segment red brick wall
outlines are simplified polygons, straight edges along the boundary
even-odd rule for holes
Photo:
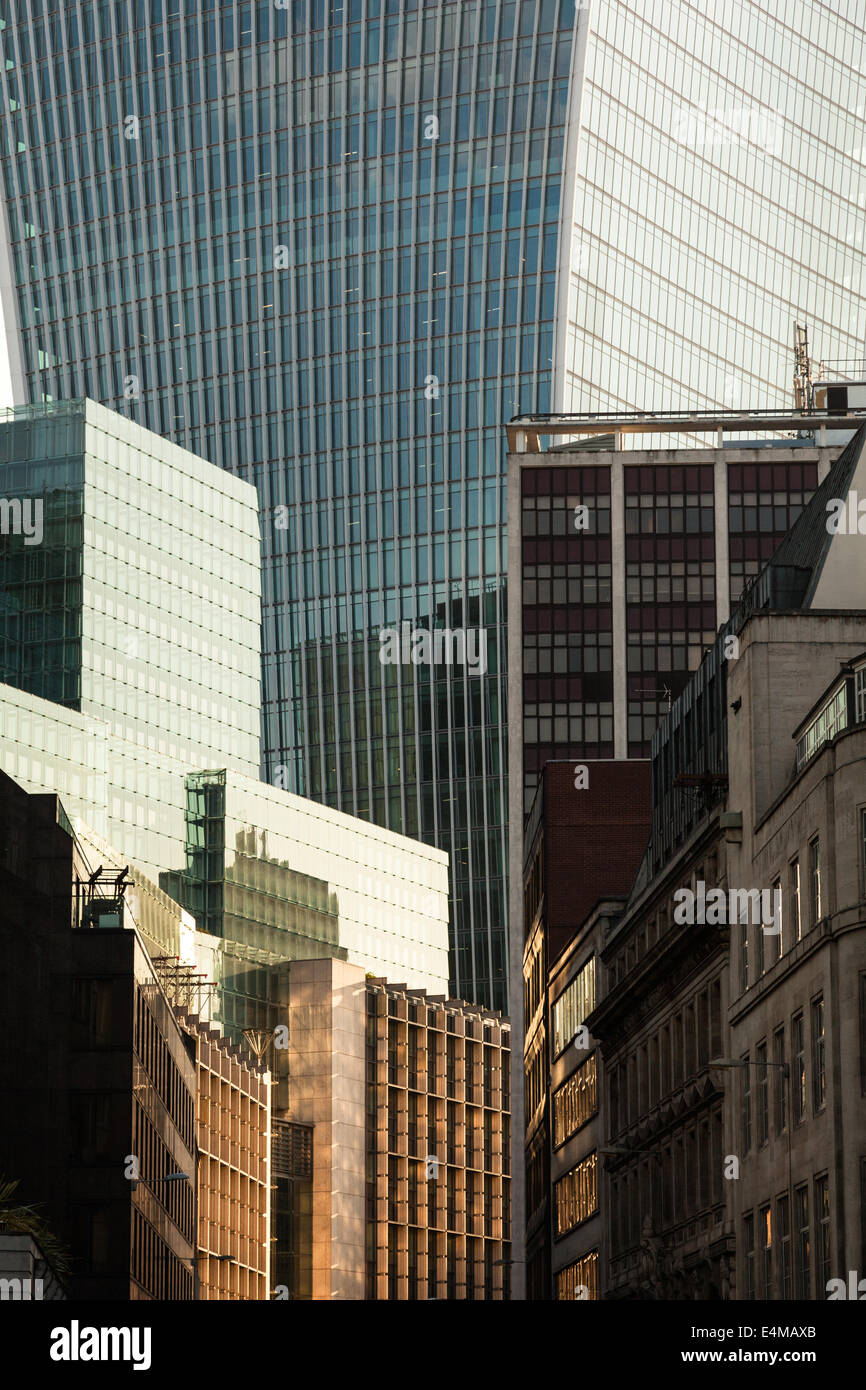
[[[544,766],[545,887],[549,961],[555,959],[601,897],[629,893],[649,841],[651,825],[650,760],[550,762]],[[580,790],[575,787],[575,767],[588,769],[588,785]]]

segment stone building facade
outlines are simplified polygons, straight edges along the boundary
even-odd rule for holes
[[[496,1300],[506,1297],[510,1274],[510,1194],[509,1145],[510,1029],[500,1014],[367,976],[346,962],[322,959],[290,963],[288,988],[289,1118],[293,1123],[313,1125],[312,1210],[312,1299],[317,1300]]]

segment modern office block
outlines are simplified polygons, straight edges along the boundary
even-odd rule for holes
[[[225,950],[254,962],[270,954],[277,961],[334,955],[364,966],[371,973],[407,973],[420,988],[443,989],[448,979],[448,864],[443,852],[261,782],[225,770],[192,774],[186,778],[186,870],[165,880],[167,888],[194,916],[202,929],[223,939]],[[265,1025],[252,1004],[246,1013],[239,1001],[234,1022],[240,1027]],[[245,993],[237,980],[237,995]]]
[[[683,446],[676,448],[583,448],[594,421],[558,417],[511,426],[510,610],[518,640],[510,645],[509,764],[517,787],[522,777],[526,813],[544,762],[565,758],[644,757],[657,724],[698,666],[703,653],[749,582],[769,560],[840,452],[841,445],[823,445],[801,416],[785,411],[778,418],[805,437],[692,448],[687,437],[696,427],[705,432],[738,432],[736,419],[710,415],[691,427],[673,420],[667,427]],[[643,444],[660,431],[660,422],[638,415],[621,417],[619,424]],[[756,414],[750,427],[757,433],[767,429],[767,421]],[[539,453],[542,438],[561,441]]]
[[[340,9],[312,0],[236,13],[201,3],[138,15],[87,0],[72,13],[14,5],[3,33],[0,77],[11,136],[2,156],[5,183],[2,293],[17,397],[35,402],[89,393],[258,485],[265,543],[264,775],[308,796],[444,847],[452,859],[454,915],[452,991],[503,1007],[507,1001],[503,422],[520,411],[779,402],[788,389],[790,317],[801,313],[830,357],[859,353],[866,307],[860,281],[857,108],[866,101],[862,21],[823,11],[818,16],[743,0],[697,14],[685,0],[631,7],[622,0],[426,3],[350,0]],[[485,673],[434,665],[380,665],[380,635],[401,624],[485,634]]]
[[[372,973],[404,973],[413,985],[440,991],[448,986],[448,857],[439,850],[226,769],[201,772],[113,736],[104,722],[0,685],[0,768],[31,792],[56,791],[79,830],[90,842],[104,842],[185,909],[199,931],[190,949],[198,960],[208,940],[216,946],[210,958],[219,986],[211,1017],[231,1030],[275,1025],[280,996],[277,972],[261,969],[323,954],[351,960]]]
[[[502,1299],[509,1282],[509,1032],[506,1020],[473,1006],[364,976],[358,969],[337,960],[293,962],[289,977],[289,1025],[290,1119],[312,1125],[312,1298],[345,1300]]]
[[[175,1004],[175,1013],[191,1044],[196,1066],[196,1126],[198,1159],[197,1242],[198,1299],[205,1300],[267,1300],[270,1296],[270,1144],[271,1134],[270,1077],[248,1048],[239,1048]]]
[[[115,737],[106,719],[88,715],[4,684],[0,686],[0,768],[31,792],[53,791],[60,796],[70,818],[88,825],[156,883],[164,868],[182,868],[185,831],[183,779],[190,766],[136,742]]]
[[[866,15],[854,6],[823,10],[806,3],[711,0],[697,9],[687,0],[649,0],[637,7],[624,0],[589,0],[579,17],[573,58],[559,250],[553,408],[569,412],[778,407],[788,401],[792,354],[792,318],[807,324],[818,357],[862,360],[866,299],[859,248],[861,109],[866,99]],[[839,78],[846,88],[845,102],[838,103]]]
[[[19,408],[0,423],[0,495],[41,508],[41,536],[5,535],[0,553],[0,678],[5,683],[105,722],[113,735],[162,756],[197,765],[224,764],[256,776],[259,770],[260,646],[260,565],[257,505],[254,489],[130,420],[91,401],[79,400],[48,408]]]
[[[274,1237],[272,1267],[273,1300],[278,1301],[309,1301],[312,1297],[313,1242],[312,1229],[313,1126],[297,1124],[274,1117],[272,1125],[271,1166],[272,1190],[272,1224]]]

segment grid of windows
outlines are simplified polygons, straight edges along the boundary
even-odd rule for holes
[[[825,1298],[831,1273],[831,1207],[829,1177],[823,1173],[812,1180],[814,1233],[810,1224],[809,1183],[803,1183],[794,1190],[794,1227],[792,1232],[790,1199],[787,1193],[778,1195],[774,1203],[769,1201],[743,1216],[743,1250],[744,1298],[787,1299],[791,1298],[808,1299],[812,1296],[812,1277],[814,1268],[816,1299]]]
[[[509,1031],[506,1024],[419,999],[368,981],[366,1004],[366,1295],[368,1299],[414,1300],[426,1298],[495,1299],[507,1297],[510,1218]]]
[[[676,697],[700,662],[704,647],[714,641],[716,625],[715,592],[714,473],[712,466],[640,467],[625,469],[626,594],[628,733],[628,757],[645,757],[665,699]]]
[[[769,464],[731,464],[728,469],[728,501],[730,600],[732,606],[739,601],[747,584],[767,563],[818,485],[817,465],[813,463],[773,463]]]
[[[13,114],[3,154],[26,387],[32,401],[90,394],[258,485],[263,519],[265,764],[271,778],[282,767],[291,789],[449,849],[456,902],[455,993],[504,1006],[504,672],[502,423],[521,405],[549,409],[559,207],[575,0],[417,6],[408,0],[295,1],[249,9],[171,0],[146,12],[87,0],[48,24],[22,4],[2,35],[4,108]],[[427,625],[485,628],[489,639],[486,673],[476,678],[379,664],[379,632],[405,618]],[[468,825],[455,808],[476,803]]]
[[[819,340],[839,344],[839,356],[860,357],[864,290],[854,290],[851,306],[844,280],[857,275],[856,207],[838,213],[848,151],[859,144],[857,109],[866,99],[866,78],[862,75],[863,19],[859,7],[834,8],[817,31],[807,23],[793,25],[788,0],[710,8],[672,0],[659,9],[612,0],[593,7],[582,108],[575,217],[576,252],[570,273],[565,362],[568,410],[600,411],[629,405],[664,410],[717,402],[731,408],[779,404],[789,393],[790,302],[797,304]],[[800,119],[802,110],[818,111],[831,99],[839,66],[849,69],[853,90],[840,124]],[[780,203],[774,191],[806,167],[814,171],[808,217],[796,201]],[[790,288],[790,301],[778,299],[780,285]]]
[[[554,468],[523,469],[521,485],[523,724],[525,795],[527,810],[535,791],[538,773],[547,760],[576,756],[609,757],[613,755],[613,719],[610,470],[587,465],[567,470]]]

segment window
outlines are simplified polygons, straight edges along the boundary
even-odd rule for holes
[[[785,1030],[782,1026],[774,1032],[773,1046],[775,1069],[775,1121],[777,1134],[783,1133],[787,1126],[787,1095],[788,1079],[785,1074]]]
[[[757,1143],[759,1147],[767,1142],[769,1131],[769,1079],[767,1061],[767,1042],[761,1042],[756,1049],[757,1089]]]
[[[74,978],[71,983],[72,991],[72,1046],[76,1048],[96,1048],[109,1046],[111,1042],[111,1009],[112,983],[110,979],[90,978]]]
[[[866,666],[861,666],[855,673],[855,719],[857,723],[866,722]]]
[[[555,1184],[556,1236],[565,1234],[597,1211],[597,1155],[593,1153],[567,1173]]]
[[[791,1294],[790,1206],[788,1195],[778,1197],[777,1204],[778,1279],[780,1297],[784,1300],[790,1300]]]
[[[827,742],[833,739],[845,727],[847,719],[847,684],[843,683],[797,741],[796,749],[797,771]]]
[[[772,887],[772,900],[773,920],[770,928],[762,928],[761,934],[766,936],[766,948],[768,967],[778,960],[781,954],[783,925],[782,916],[782,899],[781,880],[777,878]]]
[[[579,1297],[591,1300],[598,1300],[598,1251],[592,1251],[557,1273],[557,1301],[572,1301]]]
[[[816,1112],[824,1106],[826,1099],[825,1040],[824,1003],[822,996],[812,1002],[812,1058],[813,1104]]]
[[[748,1052],[743,1059],[742,1073],[743,1077],[742,1086],[742,1132],[744,1153],[748,1153],[751,1147],[751,1066]]]
[[[597,1074],[596,1057],[594,1053],[554,1093],[553,1100],[554,1122],[554,1148],[563,1143],[572,1135],[597,1111]]]
[[[765,943],[765,934],[763,929],[763,925],[759,922],[756,928],[756,971],[758,980],[762,977],[766,969],[764,941]]]
[[[793,860],[790,865],[791,926],[789,944],[792,945],[801,939],[802,931],[800,897],[800,865],[799,857]]]
[[[811,1256],[808,1189],[805,1185],[795,1190],[796,1246],[796,1297],[806,1299],[811,1297],[811,1269],[810,1264]]]
[[[740,931],[740,979],[741,993],[745,992],[749,986],[749,923],[746,921],[741,924]]]
[[[809,842],[810,874],[811,917],[810,925],[814,926],[822,917],[822,900],[820,854],[820,840],[817,835]]]
[[[744,1298],[752,1301],[755,1297],[754,1227],[754,1216],[750,1213],[743,1218],[744,1279]]]
[[[815,1230],[818,1288],[819,1297],[826,1294],[828,1282],[831,1276],[830,1266],[831,1254],[830,1209],[829,1180],[826,1175],[815,1179],[814,1187],[816,1232]]]
[[[558,1056],[572,1040],[585,1019],[595,1007],[595,957],[591,957],[554,1004],[552,1009],[553,1021],[554,1056]]]
[[[772,1290],[772,1231],[771,1208],[768,1204],[759,1210],[759,1228],[761,1236],[761,1292],[764,1299],[770,1299]]]
[[[806,1108],[806,1078],[804,1017],[802,1011],[792,1018],[792,1044],[793,1064],[792,1087],[793,1122],[797,1124],[803,1120]]]

